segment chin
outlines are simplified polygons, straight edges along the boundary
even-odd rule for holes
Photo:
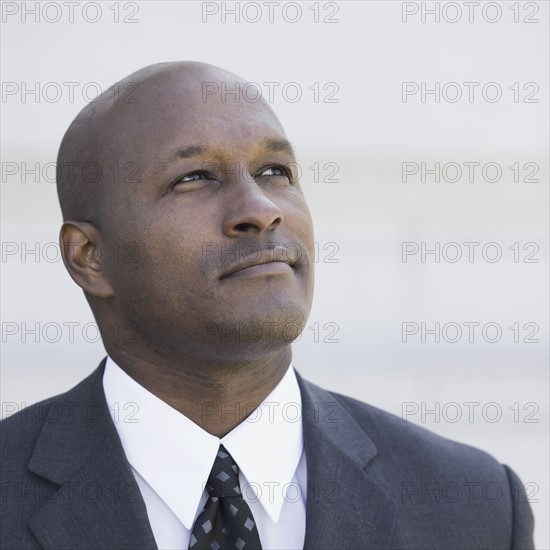
[[[233,310],[231,317],[222,319],[217,322],[205,323],[203,327],[203,341],[224,354],[230,352],[236,355],[246,353],[249,358],[251,353],[259,356],[287,346],[297,339],[305,327],[310,310],[303,304],[287,303],[283,306],[276,307],[272,304],[266,304],[262,307],[258,307],[251,310],[237,311]]]

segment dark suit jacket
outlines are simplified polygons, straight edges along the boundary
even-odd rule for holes
[[[513,472],[482,451],[447,440],[359,401],[326,391],[298,376],[303,402],[303,421],[308,483],[305,548],[339,550],[370,549],[454,549],[458,550],[532,548],[533,518],[520,482]],[[102,386],[104,362],[93,373],[69,392],[34,405],[1,422],[2,438],[2,520],[1,549],[109,550],[122,549],[156,549],[145,506],[108,410]]]

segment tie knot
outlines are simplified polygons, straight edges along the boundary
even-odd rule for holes
[[[210,497],[236,497],[241,496],[239,484],[239,468],[231,456],[224,447],[223,445],[220,445],[215,461],[206,485],[206,489]]]

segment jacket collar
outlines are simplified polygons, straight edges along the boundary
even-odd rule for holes
[[[45,421],[29,463],[30,471],[60,486],[58,493],[31,517],[29,525],[40,544],[46,549],[91,548],[104,549],[123,548],[157,549],[147,516],[146,509],[137,484],[127,461],[115,427],[111,419],[103,391],[102,382],[105,360],[92,374],[72,390],[53,401],[47,412]]]
[[[356,548],[381,549],[390,547],[397,515],[397,504],[368,472],[368,465],[377,456],[377,449],[374,443],[344,407],[338,397],[305,380],[297,373],[298,380],[302,394],[304,442],[306,453],[308,488],[306,508],[306,530],[304,550],[344,548]]]

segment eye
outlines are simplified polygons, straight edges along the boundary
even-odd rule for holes
[[[191,172],[179,177],[171,184],[170,189],[181,188],[187,190],[193,190],[202,188],[205,185],[215,179],[210,173],[204,171],[198,170],[200,171]]]
[[[194,173],[187,174],[178,179],[175,183],[183,183],[195,181],[199,181],[207,179],[210,179],[206,173],[204,172],[192,172]]]
[[[261,176],[275,176],[286,175],[282,167],[275,166],[274,167],[270,167],[263,172],[262,172]]]
[[[275,178],[283,178],[289,182],[293,183],[292,173],[291,173],[290,169],[285,166],[279,165],[274,165],[266,168],[261,171],[258,177],[274,179]]]

